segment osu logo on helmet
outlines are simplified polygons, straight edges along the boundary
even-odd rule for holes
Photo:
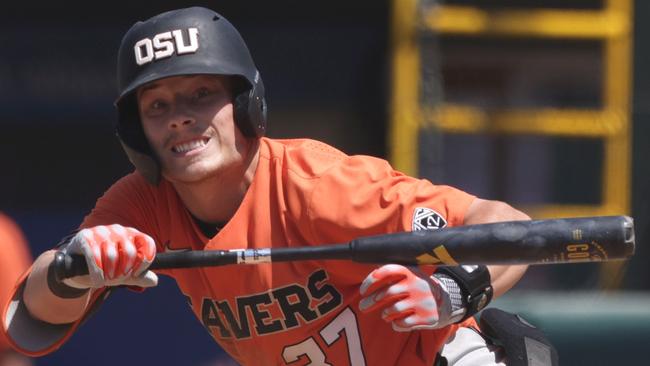
[[[136,63],[139,65],[143,65],[152,61],[172,56],[175,51],[178,55],[192,53],[197,51],[199,47],[198,38],[198,28],[189,28],[187,31],[190,45],[186,45],[181,30],[177,30],[169,31],[157,34],[152,38],[144,38],[135,43],[134,48]]]

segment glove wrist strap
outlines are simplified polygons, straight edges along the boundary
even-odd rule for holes
[[[455,323],[459,321],[463,318],[467,311],[463,298],[462,292],[455,280],[448,276],[444,274],[435,274],[434,277],[439,281],[446,291],[449,297],[451,312],[449,320],[450,323]]]
[[[481,265],[479,266],[467,266],[439,267],[434,274],[448,289],[452,300],[452,313],[456,322],[462,321],[474,315],[487,306],[492,298],[493,292],[490,275],[486,266]],[[458,300],[453,298],[457,295],[459,291],[462,305],[458,305]],[[462,316],[457,316],[460,312],[456,307],[462,307],[465,311]],[[446,283],[453,282],[457,290],[455,290],[453,285]]]

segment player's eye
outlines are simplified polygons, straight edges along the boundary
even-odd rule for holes
[[[167,108],[168,103],[164,102],[166,101],[159,100],[157,100],[152,103],[151,104],[151,109],[156,110],[161,110]]]
[[[145,104],[145,107],[143,111],[147,116],[157,116],[161,115],[167,111],[169,107],[169,103],[165,101],[160,99],[157,99]]]
[[[191,98],[196,102],[200,102],[209,100],[215,93],[214,91],[207,87],[201,87],[197,89],[196,90]]]
[[[210,93],[210,91],[206,88],[200,88],[197,92],[197,97],[201,98],[202,97],[208,96]]]

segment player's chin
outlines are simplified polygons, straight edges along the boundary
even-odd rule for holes
[[[163,175],[168,181],[188,184],[200,182],[216,174],[216,168],[210,164],[199,162],[195,162],[170,169],[163,169]]]

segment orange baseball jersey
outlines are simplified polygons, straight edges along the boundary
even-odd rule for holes
[[[19,277],[28,269],[31,262],[31,255],[27,246],[27,242],[19,228],[12,219],[0,213],[0,254],[0,287],[0,304],[5,304],[9,299]],[[10,347],[7,340],[4,336],[0,335],[0,353]]]
[[[220,250],[302,246],[347,242],[357,237],[462,224],[464,214],[474,197],[459,190],[406,176],[393,170],[386,161],[368,156],[349,156],[325,144],[311,140],[276,140],[261,138],[260,157],[254,179],[235,215],[213,238],[206,238],[169,183],[164,181],[157,187],[149,185],[136,173],[126,176],[110,188],[83,222],[82,227],[116,223],[133,227],[152,236],[157,243],[159,252],[187,249],[200,250]],[[377,266],[341,261],[298,261],[290,262],[160,271],[173,277],[189,300],[194,313],[222,348],[242,365],[432,365],[438,350],[457,325],[439,330],[397,332],[376,313],[362,314],[358,308],[360,283]]]

